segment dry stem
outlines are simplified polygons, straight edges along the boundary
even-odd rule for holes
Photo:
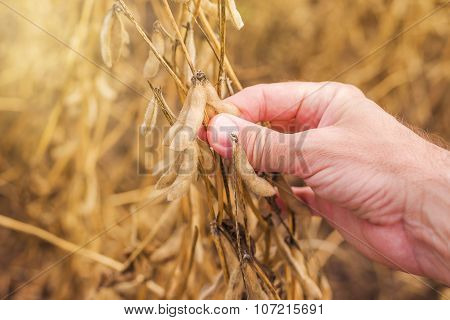
[[[210,41],[208,41],[208,42],[213,44],[216,51],[220,51],[220,44],[216,37],[212,28],[202,9],[200,7],[199,10],[199,18]],[[237,87],[239,91],[243,89],[243,87],[236,75],[227,56],[225,53],[224,60],[225,67],[230,78],[236,86]]]
[[[77,254],[109,267],[119,272],[123,268],[123,264],[109,257],[103,255],[94,251],[72,243],[66,240],[60,238],[47,231],[32,225],[22,222],[16,220],[0,214],[0,226],[13,230],[21,232],[35,236],[56,246],[57,247],[75,254]]]
[[[163,6],[166,12],[172,26],[176,34],[186,59],[191,70],[194,75],[195,71],[195,68],[191,58],[188,52],[179,28],[177,23],[174,17],[171,9],[168,3],[168,0],[163,0]]]

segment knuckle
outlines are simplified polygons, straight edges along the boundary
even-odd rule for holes
[[[339,90],[343,93],[350,96],[361,97],[365,96],[364,95],[364,94],[359,88],[352,84],[341,83],[339,87]]]
[[[253,93],[251,94],[258,93],[259,93],[263,91],[266,85],[267,84],[261,83],[260,84],[252,85],[254,86],[247,87],[240,91],[239,94],[247,95]]]

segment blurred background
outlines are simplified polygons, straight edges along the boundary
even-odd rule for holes
[[[138,130],[150,91],[141,73],[148,49],[130,24],[126,24],[131,40],[127,54],[113,70],[107,70],[100,58],[99,32],[104,15],[114,2],[107,0],[42,0],[38,2],[23,0],[0,0],[0,199],[0,214],[43,229],[75,244],[83,244],[144,202],[155,180],[152,176],[138,173],[148,169],[138,151]],[[450,141],[450,21],[449,6],[433,12],[446,1],[424,0],[279,0],[275,1],[237,0],[245,25],[241,31],[227,28],[228,54],[239,78],[245,86],[261,83],[295,80],[310,81],[332,80],[354,84],[388,112],[435,137]],[[97,296],[97,288],[108,279],[110,269],[79,256],[73,256],[44,274],[39,273],[67,253],[32,236],[0,226],[0,296],[4,296],[28,281],[35,279],[8,298],[19,299],[67,299],[117,296]],[[427,279],[417,279],[372,263],[343,243],[346,259],[331,259],[325,267],[335,299],[439,299],[438,291],[447,289]],[[88,248],[122,262],[136,240],[136,233],[146,234],[166,204],[158,201],[142,210],[139,216],[125,221],[89,244]],[[146,30],[150,30],[155,17],[149,0],[126,1]],[[168,104],[176,104],[176,94],[167,94]],[[153,298],[152,294],[144,294],[138,297]],[[169,84],[166,92],[175,92]],[[169,81],[165,76],[158,81]]]

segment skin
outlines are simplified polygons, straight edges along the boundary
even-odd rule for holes
[[[222,156],[231,157],[230,132],[238,132],[238,137],[253,167],[261,171],[287,173],[296,175],[303,179],[308,187],[294,189],[297,196],[310,207],[311,212],[322,216],[343,235],[345,239],[368,257],[396,269],[415,274],[427,276],[450,286],[450,152],[429,142],[399,122],[353,86],[333,82],[319,83],[291,82],[285,83],[265,84],[249,87],[226,100],[238,106],[243,118],[225,114],[218,115],[211,120],[207,132],[208,143]],[[270,122],[271,129],[255,124],[262,121]]]

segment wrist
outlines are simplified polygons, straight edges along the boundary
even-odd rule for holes
[[[411,194],[408,197],[414,199],[405,210],[405,228],[410,235],[415,246],[414,250],[416,254],[417,261],[421,267],[425,275],[450,284],[450,249],[448,244],[450,233],[450,152],[435,146],[431,144],[425,156],[424,166],[416,180],[412,182]]]

